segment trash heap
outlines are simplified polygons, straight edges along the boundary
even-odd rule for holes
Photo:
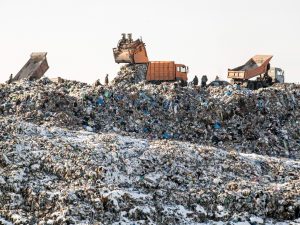
[[[94,132],[109,132],[113,131],[121,135],[131,135],[139,138],[177,140],[235,150],[246,153],[256,153],[262,155],[287,157],[293,159],[300,159],[300,137],[300,112],[299,108],[300,90],[300,85],[290,84],[282,84],[254,91],[233,86],[221,87],[211,87],[207,89],[202,89],[198,87],[182,87],[176,83],[163,83],[159,85],[142,83],[130,84],[127,76],[133,75],[128,68],[124,66],[126,76],[117,78],[113,85],[106,86],[100,85],[90,85],[74,81],[61,80],[54,82],[46,78],[34,82],[26,80],[8,85],[1,85],[0,94],[0,116],[15,118],[40,125],[55,126],[78,130],[83,129]]]
[[[0,158],[0,224],[140,224],[190,224],[247,225],[262,224],[295,225],[300,223],[300,160],[241,153],[237,151],[211,147],[185,142],[170,140],[153,140],[136,138],[112,133],[99,133],[83,131],[76,131],[63,128],[26,122],[19,119],[7,116],[0,118],[1,153]],[[73,83],[73,88],[81,85]]]
[[[125,65],[121,67],[117,77],[112,81],[112,84],[124,87],[125,86],[130,86],[133,84],[137,84],[145,81],[146,79],[147,69],[147,65],[145,64],[128,64],[130,65]]]

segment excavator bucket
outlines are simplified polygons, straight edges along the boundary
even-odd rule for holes
[[[34,52],[36,53],[32,53],[30,58],[28,61],[18,73],[12,80],[13,81],[21,80],[22,79],[26,78],[31,80],[35,80],[41,78],[48,69],[49,68],[48,63],[46,57],[47,53],[45,52]]]
[[[128,34],[126,38],[126,34],[122,34],[122,38],[119,42],[117,48],[113,48],[113,52],[116,64],[117,63],[128,63],[135,64],[148,63],[148,58],[146,50],[145,45],[141,39],[136,39],[138,40],[133,41],[132,36],[131,34]]]

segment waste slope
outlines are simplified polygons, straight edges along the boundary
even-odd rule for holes
[[[152,140],[132,138],[111,133],[100,134],[83,131],[71,131],[63,128],[42,126],[14,119],[2,118],[0,122],[1,145],[0,170],[0,221],[4,224],[196,224],[216,224],[211,221],[231,221],[231,224],[273,224],[277,221],[289,220],[285,224],[298,224],[300,201],[299,161],[252,154],[247,154],[184,142],[165,140]]]
[[[69,81],[52,82],[46,78],[33,82],[26,80],[8,85],[1,85],[0,94],[0,116],[20,119],[40,125],[55,126],[78,130],[86,130],[96,132],[104,132],[113,131],[123,135],[128,135],[150,139],[164,139],[185,141],[236,150],[240,152],[283,157],[294,159],[300,159],[300,119],[299,101],[300,97],[300,85],[288,84],[282,84],[267,88],[253,91],[232,86],[203,89],[196,87],[181,87],[173,83],[164,83],[157,85],[141,83],[135,84],[128,84],[128,77],[124,80],[120,77],[120,81],[109,86],[95,85],[91,86],[84,83]]]

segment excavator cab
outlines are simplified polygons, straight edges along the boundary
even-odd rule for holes
[[[144,42],[140,39],[133,41],[132,36],[132,34],[127,34],[127,37],[123,32],[121,40],[118,43],[118,44],[117,48],[113,48],[113,52],[116,64],[117,63],[121,63],[140,64],[144,64],[149,62]]]

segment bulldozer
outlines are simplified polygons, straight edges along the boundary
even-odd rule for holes
[[[165,81],[180,81],[184,84],[187,84],[187,79],[188,67],[183,64],[177,64],[173,61],[149,61],[145,45],[141,38],[134,41],[131,34],[127,34],[127,37],[123,32],[121,40],[118,43],[117,47],[113,48],[113,52],[114,58],[116,63],[127,63],[131,65],[141,64],[147,66],[147,71],[145,75],[145,79],[150,82],[157,83]]]
[[[272,85],[275,83],[284,83],[284,71],[280,68],[270,66],[270,62],[273,57],[272,55],[255,55],[243,65],[232,69],[228,69],[228,73],[227,78],[231,79],[231,83],[235,84],[239,84],[243,86],[253,90],[258,89],[262,87],[267,87]]]

